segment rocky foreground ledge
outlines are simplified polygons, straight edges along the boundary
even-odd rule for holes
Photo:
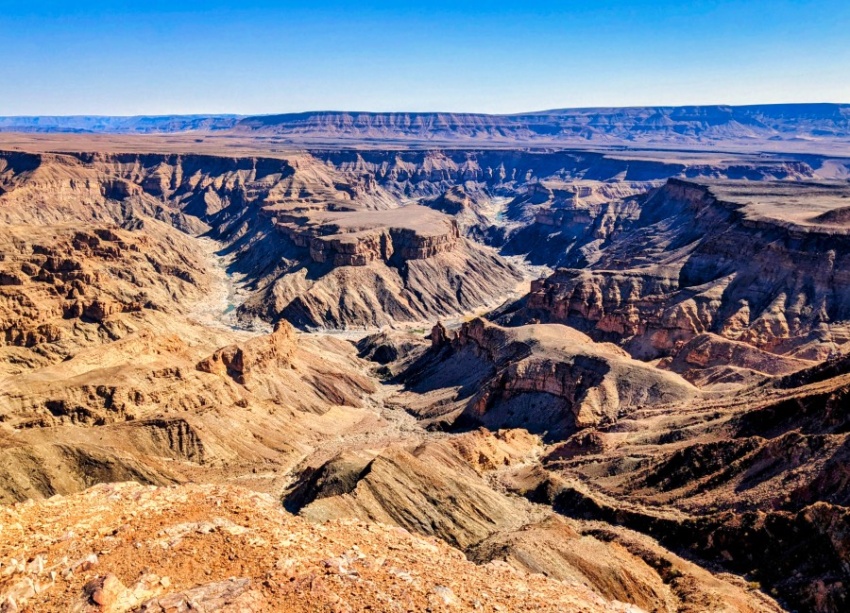
[[[499,561],[476,567],[459,551],[434,538],[417,537],[402,529],[347,519],[315,525],[285,512],[273,497],[228,486],[185,486],[158,488],[126,483],[96,486],[80,494],[0,508],[0,611],[75,611],[144,612],[223,611],[232,612],[285,611],[527,611],[640,612],[638,607],[605,600],[578,582],[558,581],[518,571]]]

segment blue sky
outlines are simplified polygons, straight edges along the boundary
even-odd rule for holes
[[[821,101],[850,102],[850,4],[849,0],[651,1],[526,1],[312,2],[189,2],[150,0],[125,1],[53,2],[0,0],[0,115],[67,114],[273,113],[322,109],[512,112],[564,107]]]

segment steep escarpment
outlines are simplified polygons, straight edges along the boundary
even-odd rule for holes
[[[545,145],[663,145],[670,148],[683,148],[698,145],[734,147],[751,150],[756,147],[787,148],[794,146],[815,151],[846,146],[850,127],[850,106],[839,104],[773,104],[742,106],[705,105],[701,106],[557,109],[506,115],[493,115],[478,113],[412,112],[378,113],[374,112],[322,111],[242,117],[231,115],[190,115],[122,117],[96,116],[62,117],[0,117],[0,131],[55,133],[136,134],[177,134],[189,131],[198,143],[222,133],[228,142],[273,136],[298,146],[309,144],[369,143],[390,146],[431,146],[435,143],[476,146],[518,147],[536,144]]]
[[[582,199],[604,198],[606,190],[611,190],[609,196],[622,187],[628,189],[630,184],[665,180],[671,176],[761,180],[770,179],[795,179],[815,176],[815,172],[806,161],[788,157],[733,155],[723,157],[694,154],[661,155],[650,152],[634,153],[604,153],[566,150],[468,149],[433,149],[426,151],[407,150],[310,149],[310,157],[321,161],[341,176],[361,178],[357,183],[411,196],[441,196],[462,185],[468,199],[456,190],[446,199],[434,203],[454,214],[461,205],[476,205],[475,188],[485,187],[493,193],[515,196],[525,192],[525,188],[512,194],[501,189],[578,180],[590,182],[581,187],[579,195]]]
[[[415,204],[388,211],[373,211],[363,212],[347,211],[310,216],[295,217],[279,214],[275,216],[277,228],[299,246],[309,246],[311,259],[318,263],[329,263],[335,266],[364,266],[378,259],[387,263],[429,258],[454,249],[458,246],[459,233],[457,225],[452,219],[430,209]]]
[[[642,203],[640,217],[613,242],[587,270],[560,270],[550,277],[534,283],[518,320],[533,318],[567,323],[601,340],[617,341],[639,358],[673,355],[698,334],[711,333],[774,353],[809,359],[822,359],[848,339],[843,323],[850,315],[846,274],[848,243],[842,230],[809,221],[814,211],[840,203],[848,188],[837,184],[700,184],[672,179]]]
[[[346,243],[354,250],[359,248],[363,250],[358,256],[371,261],[371,265],[334,266],[328,263],[314,263],[305,267],[297,263],[291,273],[276,275],[261,293],[247,302],[246,308],[269,317],[281,316],[299,327],[348,327],[381,326],[398,322],[424,321],[434,316],[456,316],[462,312],[478,310],[483,306],[495,306],[510,296],[522,276],[518,271],[492,251],[459,240],[457,247],[442,251],[438,245],[433,256],[404,259],[404,254],[416,256],[428,252],[432,248],[419,248],[415,236],[401,239],[412,247],[395,253],[395,257],[385,261],[390,240],[372,250],[369,242]]]
[[[109,154],[42,155],[11,153],[2,158],[3,216],[9,224],[37,220],[42,223],[61,223],[68,220],[101,220],[132,229],[145,219],[155,219],[189,233],[207,232],[225,243],[232,258],[231,270],[241,275],[253,299],[246,300],[239,315],[246,321],[258,315],[272,321],[284,316],[300,326],[366,326],[452,315],[498,303],[514,290],[522,275],[496,254],[461,236],[456,222],[446,214],[414,205],[404,206],[399,191],[381,186],[372,175],[330,165],[308,154],[294,154],[287,159],[255,158],[221,158],[197,155]]]
[[[384,211],[353,210],[294,214],[284,212],[277,206],[264,209],[263,215],[272,215],[275,229],[289,246],[286,256],[266,278],[267,287],[248,305],[267,317],[281,315],[298,326],[319,327],[380,326],[399,321],[421,321],[433,316],[448,316],[498,302],[513,290],[522,275],[494,252],[460,236],[457,223],[447,215],[417,204]]]

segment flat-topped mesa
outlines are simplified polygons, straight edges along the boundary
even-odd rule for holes
[[[329,263],[335,266],[365,266],[374,261],[390,262],[427,259],[439,254],[454,250],[460,238],[460,232],[456,221],[444,214],[419,205],[410,205],[402,208],[383,211],[358,211],[322,212],[298,217],[293,215],[278,217],[276,228],[290,238],[299,247],[309,247],[311,260],[318,263]]]
[[[678,147],[685,145],[706,144],[752,148],[782,141],[799,146],[800,141],[816,143],[821,147],[839,143],[847,136],[850,106],[837,104],[779,104],[774,105],[602,108],[560,109],[512,115],[494,115],[467,113],[422,113],[314,112],[246,117],[239,120],[234,127],[235,134],[244,135],[259,134],[280,136],[293,143],[385,142],[397,147],[399,142],[416,143],[431,146],[436,142],[522,144],[541,143],[554,144],[580,143],[585,147],[589,143],[622,144],[632,147],[637,143],[650,143]]]

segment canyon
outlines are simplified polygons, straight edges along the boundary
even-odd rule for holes
[[[49,120],[0,124],[33,131],[0,134],[0,528],[0,611],[371,610],[841,612],[850,603],[847,391],[850,379],[850,160],[838,154],[848,135],[846,106],[576,110],[509,116],[318,113],[293,116]],[[587,132],[590,141],[575,149],[562,143]],[[824,142],[793,143],[817,132]],[[727,150],[707,150],[707,142],[731,144]]]

